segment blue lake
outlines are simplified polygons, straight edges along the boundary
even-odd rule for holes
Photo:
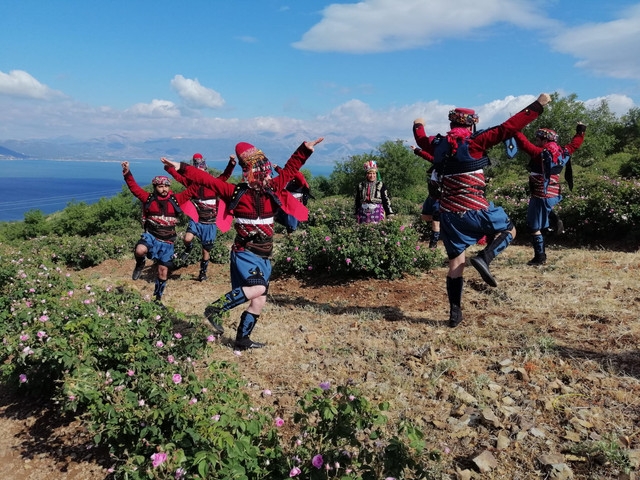
[[[71,202],[84,202],[90,204],[102,198],[109,198],[117,194],[125,186],[119,161],[79,161],[45,160],[0,160],[4,192],[0,201],[0,221],[22,221],[27,211],[37,209],[47,214],[62,210]],[[160,160],[128,160],[135,179],[141,185],[148,185],[153,177],[165,173]],[[309,168],[314,176],[329,175],[334,167],[320,167],[316,170]],[[227,164],[223,162],[208,162],[208,167],[223,170]],[[237,166],[234,175],[240,175],[240,170]]]

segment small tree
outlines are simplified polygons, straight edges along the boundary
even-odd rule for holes
[[[559,141],[561,145],[568,143],[574,135],[577,123],[582,122],[588,126],[583,145],[572,157],[572,162],[581,166],[590,166],[595,162],[603,160],[606,156],[614,151],[618,141],[616,137],[616,129],[619,128],[620,122],[610,110],[606,101],[602,101],[597,107],[589,108],[582,102],[577,100],[577,94],[572,94],[561,99],[557,92],[552,94],[552,102],[546,107],[544,112],[539,118],[523,129],[523,133],[530,139],[533,139],[535,132],[538,128],[551,128],[559,134]]]
[[[40,236],[47,235],[50,231],[50,226],[47,224],[46,217],[40,209],[33,209],[25,213],[24,218],[24,223],[23,236],[25,239],[34,238]]]
[[[341,163],[337,163],[330,177],[330,181],[336,186],[336,194],[353,196],[358,184],[366,178],[363,168],[364,163],[372,160],[377,162],[381,178],[385,184],[392,198],[397,197],[409,198],[415,201],[422,201],[426,195],[426,171],[429,167],[424,160],[414,154],[404,145],[402,140],[386,141],[379,146],[377,151],[353,156]]]

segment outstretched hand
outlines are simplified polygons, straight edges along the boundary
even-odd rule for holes
[[[314,146],[323,141],[324,139],[324,137],[320,137],[315,140],[311,141],[307,141],[304,143],[307,148],[313,152],[314,150]]]
[[[128,161],[125,161],[121,162],[122,171],[123,175],[126,175],[130,170],[129,163]]]
[[[165,166],[173,166],[177,171],[180,167],[180,163],[171,161],[164,157],[163,158],[162,156],[161,161]]]
[[[538,98],[537,101],[543,106],[544,106],[551,102],[551,96],[547,93],[541,93]]]

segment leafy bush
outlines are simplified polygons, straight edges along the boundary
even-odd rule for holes
[[[95,266],[110,258],[120,258],[126,255],[132,255],[134,245],[140,235],[130,231],[122,235],[100,234],[91,237],[69,236],[57,236],[53,235],[34,239],[25,244],[23,248],[28,248],[32,251],[44,254],[59,265],[75,269],[81,269]]]
[[[619,175],[625,178],[629,179],[631,178],[640,179],[640,156],[632,156],[626,161],[620,165],[619,171]]]
[[[387,278],[392,279],[420,271],[430,269],[441,260],[439,252],[422,248],[419,242],[420,233],[411,225],[404,225],[393,218],[379,224],[366,224],[341,227],[338,222],[309,227],[298,234],[286,237],[278,248],[274,260],[274,274],[317,274],[321,272],[336,276]]]
[[[410,446],[394,435],[386,441],[381,406],[376,410],[351,387],[339,388],[336,395],[329,393],[327,388],[315,389],[300,402],[301,413],[294,415],[304,442],[287,448],[278,430],[286,420],[274,416],[272,410],[253,407],[233,366],[225,362],[212,362],[202,371],[201,360],[216,339],[201,322],[163,310],[124,288],[97,289],[88,284],[77,286],[63,270],[32,252],[28,254],[2,245],[0,275],[0,379],[4,386],[44,399],[51,398],[63,409],[81,414],[97,444],[108,447],[114,461],[112,470],[118,478],[139,479],[192,478],[283,478],[294,473],[298,460],[315,475],[319,474],[309,448],[325,453],[327,459],[339,458],[341,448],[353,453],[347,478],[375,478],[378,473],[421,468],[421,433],[409,429]]]
[[[320,201],[316,201],[309,205],[309,220],[300,224],[299,229],[303,230],[309,227],[324,225],[332,225],[334,228],[349,227],[356,225],[354,200],[347,197],[340,196],[326,197]]]
[[[563,189],[563,201],[553,208],[563,220],[567,238],[583,244],[598,244],[615,241],[635,244],[640,234],[640,182],[633,180],[616,179],[605,176],[578,179],[573,191]],[[505,209],[521,234],[529,232],[526,226],[526,217],[529,195],[527,186],[520,184],[510,184],[493,190],[488,196]]]
[[[407,428],[409,447],[397,435],[387,439],[384,428],[387,422],[384,412],[390,407],[385,403],[374,406],[351,385],[339,386],[334,390],[328,382],[323,382],[320,386],[308,392],[298,400],[299,411],[294,414],[293,422],[298,426],[292,441],[292,454],[289,475],[312,480],[319,480],[331,477],[345,479],[367,479],[374,480],[393,477],[401,478],[409,471],[413,474],[412,478],[425,478],[424,464],[418,461],[425,447],[422,434],[414,429]]]

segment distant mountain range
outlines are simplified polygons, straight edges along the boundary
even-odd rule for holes
[[[110,135],[103,138],[98,138],[82,141],[70,138],[23,140],[8,140],[0,141],[0,159],[12,159],[121,160],[135,160],[158,159],[163,156],[179,161],[189,161],[195,152],[199,152],[212,161],[226,161],[229,155],[234,153],[235,144],[239,141],[246,141],[262,149],[272,162],[283,164],[303,140],[311,140],[312,138],[293,138],[293,136],[275,138],[264,135],[257,135],[252,138],[232,139],[162,138],[150,140],[133,140],[121,135]],[[332,134],[325,137],[333,140],[326,140],[316,148],[313,159],[317,165],[330,166],[345,160],[352,155],[372,152],[383,142],[364,138],[352,138],[347,142],[343,134]]]
[[[0,146],[0,159],[20,159],[29,158],[29,156],[9,149],[2,146]]]

